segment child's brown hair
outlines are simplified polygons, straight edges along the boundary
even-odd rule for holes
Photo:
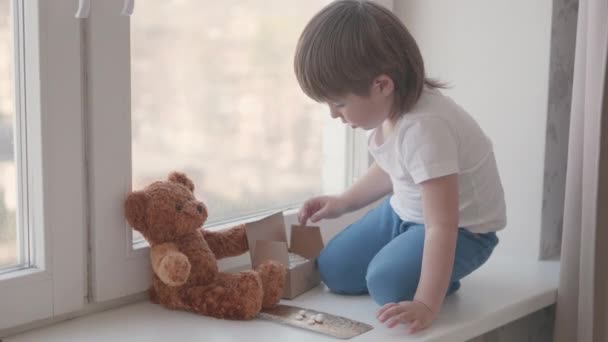
[[[310,20],[304,29],[297,44],[294,62],[295,73],[300,86],[307,95],[318,102],[325,102],[333,97],[345,95],[351,93],[361,96],[368,95],[373,79],[382,74],[387,74],[392,80],[395,87],[395,101],[393,105],[394,114],[399,115],[411,109],[420,96],[424,85],[434,88],[443,86],[439,83],[425,77],[424,65],[420,51],[414,39],[405,26],[392,12],[380,5],[362,0],[339,0],[331,3],[325,7]]]

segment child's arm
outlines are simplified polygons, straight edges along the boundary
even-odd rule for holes
[[[384,306],[378,314],[378,318],[382,323],[391,318],[390,327],[400,322],[410,322],[410,332],[415,332],[429,326],[438,314],[446,294],[451,276],[454,261],[458,230],[458,176],[454,174],[426,181],[421,183],[423,208],[425,223],[425,237],[420,281],[413,302],[390,303]]]
[[[384,171],[374,162],[370,167],[364,176],[359,179],[347,190],[339,197],[344,201],[348,212],[354,211],[364,207],[392,192],[392,182],[389,175]]]
[[[389,175],[382,170],[376,163],[373,163],[364,176],[361,178],[340,196],[322,196],[311,198],[304,203],[298,215],[298,219],[301,224],[305,224],[309,217],[312,222],[316,222],[322,219],[339,217],[343,214],[359,209],[367,205],[392,192],[392,183]]]
[[[425,222],[425,237],[421,276],[414,300],[418,300],[428,306],[435,315],[439,312],[447,291],[453,268],[458,232],[458,182],[457,175],[451,175],[422,182],[422,197]]]

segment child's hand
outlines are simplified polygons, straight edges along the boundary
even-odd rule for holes
[[[340,216],[346,212],[347,210],[345,203],[340,197],[334,196],[318,196],[320,197],[315,197],[308,200],[303,204],[298,214],[298,221],[304,226],[309,218],[314,223],[322,219],[329,218],[335,218]]]
[[[382,323],[387,322],[387,327],[392,328],[400,323],[410,323],[409,332],[412,333],[422,330],[430,326],[436,316],[426,305],[418,301],[404,301],[399,303],[389,303],[384,305],[379,311],[377,315],[378,320]]]

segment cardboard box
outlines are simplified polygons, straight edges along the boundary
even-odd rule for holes
[[[252,267],[254,268],[266,260],[275,260],[285,265],[287,269],[287,278],[283,298],[292,299],[320,284],[320,277],[315,261],[324,246],[319,226],[308,226],[292,225],[289,246],[287,242],[286,229],[283,213],[280,212],[257,221],[247,223],[245,227],[249,245]]]

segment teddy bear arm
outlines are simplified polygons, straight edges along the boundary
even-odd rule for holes
[[[249,250],[246,234],[245,227],[244,225],[239,225],[231,228],[219,231],[213,231],[203,230],[204,237],[217,259],[241,255]]]
[[[191,266],[187,256],[179,251],[178,247],[173,243],[163,243],[152,247],[150,251],[150,255],[153,271],[164,283],[170,286],[178,286],[184,284],[187,280],[190,274]]]

